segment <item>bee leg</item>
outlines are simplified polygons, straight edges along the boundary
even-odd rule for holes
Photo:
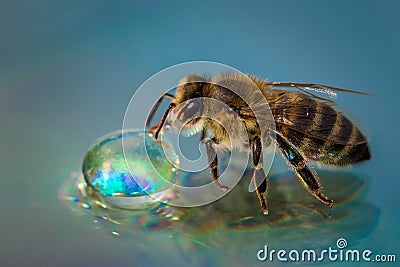
[[[304,187],[316,198],[330,208],[332,208],[334,203],[334,201],[330,199],[329,199],[323,194],[317,173],[306,165],[304,165],[304,167],[300,169],[296,169],[294,170],[297,176]]]
[[[266,198],[265,196],[267,192],[267,178],[264,171],[262,167],[262,147],[260,137],[256,136],[251,140],[251,144],[253,160],[253,181],[256,188],[256,192],[260,202],[261,207],[261,211],[266,215],[268,214],[268,208]]]
[[[205,128],[204,128],[201,133],[200,142],[204,142],[203,141],[206,137],[207,134]]]
[[[166,93],[161,97],[160,97],[152,108],[152,109],[149,114],[146,123],[146,129],[148,129],[150,125],[152,119],[162,101],[164,97],[167,98],[173,99],[176,97],[170,94]],[[156,125],[152,127],[151,126],[150,133],[156,138],[154,139],[158,139],[158,136],[159,132],[161,129],[170,110],[174,107],[174,105],[170,105],[172,104],[172,102],[169,106],[167,110],[164,114],[163,119]]]
[[[160,122],[153,126],[149,129],[149,133],[154,137],[156,132],[157,132],[157,131],[161,126],[161,120]]]
[[[276,133],[275,140],[284,157],[287,161],[293,168],[296,175],[301,183],[305,188],[308,191],[316,198],[327,206],[331,208],[333,205],[333,200],[329,199],[323,194],[322,189],[317,173],[306,165],[306,161],[303,156],[299,153],[297,149],[287,141],[278,133]]]
[[[170,103],[162,118],[162,119],[159,124],[158,123],[155,127],[157,127],[154,134],[154,137],[157,141],[159,133],[161,130],[169,113],[175,106],[175,104],[174,103]],[[153,127],[151,130],[152,132],[155,128]]]
[[[253,172],[253,181],[256,187],[256,192],[260,202],[261,207],[261,211],[262,211],[264,215],[268,215],[269,212],[265,195],[266,195],[267,191],[267,179],[264,171],[261,167],[260,169],[254,169]]]
[[[175,96],[171,95],[172,94],[165,93],[164,95],[159,98],[152,108],[152,109],[149,114],[146,123],[146,128],[149,128],[151,121],[155,113],[158,109],[158,108],[162,101],[164,97],[167,98],[174,99]]]
[[[226,186],[221,184],[219,180],[218,165],[218,156],[215,150],[214,145],[214,141],[212,139],[208,139],[205,143],[206,148],[207,158],[211,171],[211,175],[212,181],[216,181],[219,188],[228,191],[230,188]]]

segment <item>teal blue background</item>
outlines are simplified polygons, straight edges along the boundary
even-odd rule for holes
[[[69,212],[58,198],[57,192],[62,180],[72,172],[79,170],[84,153],[94,140],[107,133],[121,128],[125,109],[136,88],[150,76],[168,66],[192,60],[210,60],[230,65],[240,70],[276,81],[292,81],[320,83],[372,93],[377,97],[366,97],[344,94],[337,100],[360,119],[369,130],[372,153],[372,161],[350,170],[368,176],[369,189],[368,200],[380,209],[379,225],[356,246],[389,253],[399,253],[400,233],[397,220],[400,216],[398,204],[399,188],[399,118],[400,22],[399,18],[400,4],[396,1],[229,1],[153,1],[149,3],[129,1],[2,1],[0,5],[0,162],[1,169],[0,188],[0,258],[5,266],[84,266],[90,264],[136,266],[134,256],[120,254],[121,246],[118,240],[103,232],[95,231],[92,225]],[[266,240],[260,240],[261,248]]]

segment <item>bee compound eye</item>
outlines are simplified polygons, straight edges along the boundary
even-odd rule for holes
[[[202,111],[202,104],[200,100],[191,100],[184,106],[183,110],[183,114],[186,119],[189,119],[193,117],[197,114],[198,114],[199,116]]]

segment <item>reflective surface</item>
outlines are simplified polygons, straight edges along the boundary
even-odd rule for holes
[[[167,260],[171,264],[181,264],[188,262],[196,266],[203,265],[206,258],[207,265],[216,266],[228,264],[248,266],[253,264],[257,253],[265,244],[274,249],[298,249],[311,248],[317,250],[335,246],[336,238],[352,236],[349,242],[356,243],[366,235],[374,230],[379,219],[379,208],[365,200],[367,189],[366,182],[354,175],[338,172],[324,172],[320,174],[326,178],[325,187],[332,198],[336,200],[336,207],[331,210],[324,207],[308,194],[298,183],[295,176],[289,173],[271,175],[269,199],[271,214],[266,216],[261,213],[256,195],[247,191],[247,181],[252,178],[249,170],[238,186],[224,198],[207,206],[195,208],[181,208],[160,204],[146,210],[122,210],[109,207],[97,199],[86,196],[82,177],[72,176],[65,180],[60,192],[60,197],[72,211],[82,213],[95,229],[106,232],[130,244],[130,250],[143,257],[143,264],[155,265],[162,264],[163,260],[153,257],[148,253],[150,248],[166,254],[172,243],[178,254],[176,258]],[[138,244],[132,243],[133,240],[141,240]]]
[[[251,1],[247,2],[205,1],[186,3],[179,1],[157,2],[131,1],[4,1],[0,9],[0,123],[0,156],[1,168],[0,191],[0,257],[2,266],[144,266],[148,263],[162,263],[166,266],[255,266],[273,265],[256,259],[256,252],[266,244],[272,249],[334,245],[339,238],[346,238],[350,248],[372,250],[376,253],[399,255],[400,238],[398,197],[400,185],[397,152],[400,148],[398,65],[400,61],[399,1]],[[154,73],[174,64],[199,59],[217,61],[274,81],[290,81],[319,83],[371,93],[378,97],[365,97],[340,93],[336,101],[359,118],[369,130],[372,158],[370,162],[347,169],[345,174],[338,176],[319,171],[327,196],[344,200],[330,211],[323,210],[328,219],[316,212],[321,206],[308,195],[278,157],[274,163],[270,189],[271,215],[266,218],[259,213],[256,195],[238,189],[212,205],[194,209],[174,209],[162,206],[159,215],[151,209],[140,215],[133,212],[105,209],[84,199],[70,180],[62,184],[73,172],[73,177],[79,176],[83,157],[96,139],[108,133],[122,128],[123,114],[135,90]],[[358,186],[351,184],[354,179],[364,189],[344,191]],[[60,188],[71,188],[69,194],[58,194]],[[349,266],[373,266],[369,263],[350,263]],[[324,262],[324,266],[345,266],[345,264]],[[122,224],[117,224],[100,216],[106,216]],[[67,201],[59,196],[76,197]],[[203,177],[209,178],[208,169]]]

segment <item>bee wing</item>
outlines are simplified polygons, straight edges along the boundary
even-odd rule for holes
[[[324,85],[309,83],[285,82],[267,82],[267,85],[274,87],[281,87],[287,89],[297,89],[297,91],[304,93],[318,99],[330,101],[334,102],[337,97],[337,93],[347,93],[358,94],[366,96],[373,96],[372,94],[351,90],[335,87]]]
[[[338,92],[347,92],[365,95],[370,95],[359,92],[343,89],[311,84],[285,83],[279,83],[279,87],[296,87],[300,91],[286,90],[272,90],[277,95],[273,101],[269,101],[271,110],[274,115],[276,125],[289,130],[293,130],[301,133],[308,137],[319,139],[324,141],[328,141],[334,144],[355,145],[365,143],[367,138],[365,132],[361,133],[360,128],[364,129],[360,123],[355,123],[354,117],[339,106],[328,96],[320,96],[306,91],[305,87],[324,88],[328,95]]]

